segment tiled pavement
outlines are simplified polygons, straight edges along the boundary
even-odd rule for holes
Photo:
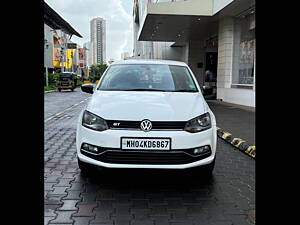
[[[221,128],[224,131],[231,133],[235,137],[241,138],[246,141],[250,145],[255,145],[255,107],[247,107],[228,103],[222,102],[215,100],[208,100],[207,102],[209,106],[213,112],[216,118],[217,122],[217,126]]]

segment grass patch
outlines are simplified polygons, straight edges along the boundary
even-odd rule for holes
[[[55,90],[58,88],[55,86],[44,86],[44,91],[48,91]]]

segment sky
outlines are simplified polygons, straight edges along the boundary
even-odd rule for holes
[[[45,2],[65,20],[84,38],[80,38],[74,35],[72,36],[71,40],[83,47],[83,44],[90,41],[90,21],[96,17],[100,17],[106,20],[106,60],[114,59],[117,60],[121,58],[121,52],[128,52],[131,57],[133,49],[133,21],[132,17],[133,5],[134,0],[45,0]]]

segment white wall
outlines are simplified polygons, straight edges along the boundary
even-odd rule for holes
[[[189,1],[162,2],[163,3],[148,4],[147,7],[147,12],[150,14],[158,14],[179,15],[195,15],[210,16],[212,15],[213,7],[213,0],[187,0]]]
[[[248,106],[255,107],[255,91],[251,89],[252,90],[237,88],[218,88],[217,90],[218,98],[222,99],[223,101],[235,104],[243,105]]]
[[[234,38],[233,37],[234,22],[233,18],[229,17],[220,20],[219,25],[218,46],[218,59],[217,80],[217,88],[230,88],[231,86],[232,73],[233,45]],[[217,95],[218,95],[218,91],[217,90]],[[219,98],[218,96],[216,97]]]
[[[217,99],[221,99],[226,102],[248,106],[255,107],[255,91],[252,89],[238,88],[232,87],[232,74],[234,69],[233,64],[234,66],[234,60],[238,60],[235,58],[233,53],[235,36],[239,33],[234,31],[234,18],[228,17],[223,19],[219,21],[218,54],[218,63],[217,86]]]
[[[53,36],[52,27],[51,29],[48,25],[44,24],[44,39],[48,41],[47,42],[48,47],[46,50],[46,45],[44,45],[44,66],[47,66],[49,68],[53,68]]]
[[[185,46],[176,47],[172,47],[172,44],[173,46],[174,42],[153,42],[153,53],[154,59],[161,59],[170,60],[181,61],[187,63],[188,63],[189,43],[185,43]]]
[[[141,50],[141,45],[140,41],[137,40],[137,35],[139,28],[139,24],[134,21],[134,18],[133,21],[133,42],[134,46],[133,51],[133,57],[137,57]]]

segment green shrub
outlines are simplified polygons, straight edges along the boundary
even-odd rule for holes
[[[59,73],[54,73],[52,74],[48,74],[48,85],[51,86],[57,86],[59,79]]]
[[[58,88],[55,86],[48,86],[46,87],[45,85],[44,90],[44,91],[48,91],[55,90]]]
[[[101,77],[105,70],[106,70],[107,66],[106,64],[95,64],[91,66],[90,69],[89,81],[93,83],[97,80],[100,80]]]
[[[76,83],[76,86],[81,86],[83,83],[82,79],[78,79]]]

